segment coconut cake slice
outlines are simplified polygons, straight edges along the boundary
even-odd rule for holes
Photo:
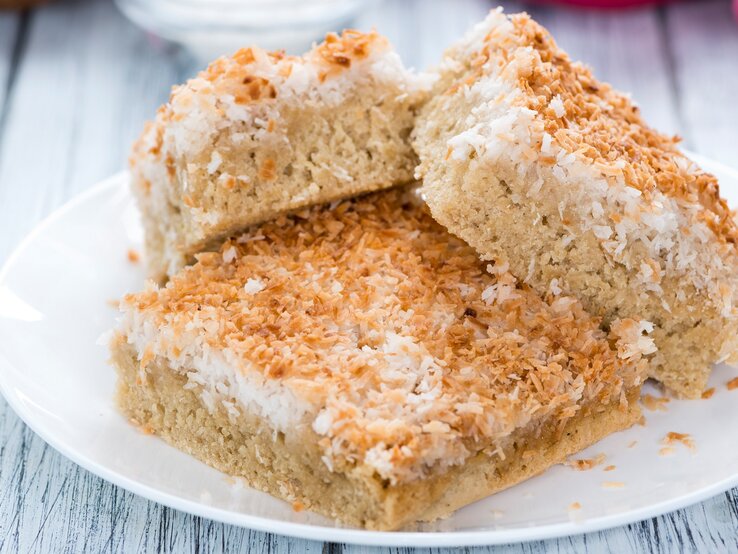
[[[419,520],[431,520],[534,475],[610,433],[630,426],[640,418],[637,400],[652,342],[644,333],[644,324],[630,320],[615,321],[608,336],[573,298],[548,294],[543,298],[517,282],[504,268],[480,262],[477,253],[434,221],[413,191],[393,189],[276,218],[224,243],[220,251],[200,254],[196,263],[175,274],[163,288],[156,285],[122,300],[122,320],[110,346],[118,373],[118,400],[123,412],[137,424],[222,471],[245,478],[250,485],[349,524],[374,529],[395,529]]]
[[[148,264],[152,278],[161,280],[192,260],[193,253],[216,247],[222,239],[246,226],[268,220],[281,212],[412,181],[417,159],[408,141],[417,108],[429,90],[430,76],[407,71],[387,40],[375,32],[348,31],[339,36],[332,34],[304,56],[296,57],[249,47],[215,61],[198,76],[177,87],[134,146],[130,161],[133,191],[143,216]]]
[[[705,386],[713,363],[736,360],[737,231],[734,215],[720,195],[717,181],[679,151],[678,140],[649,128],[628,96],[595,79],[588,68],[571,61],[545,29],[525,14],[507,16],[497,9],[444,54],[435,93],[418,118],[413,141],[421,161],[416,176],[423,179],[423,192],[434,218],[475,248],[486,259],[504,260],[512,273],[541,293],[549,291],[575,295],[589,312],[601,318],[605,327],[620,317],[651,321],[657,350],[649,374],[679,396],[698,397]]]

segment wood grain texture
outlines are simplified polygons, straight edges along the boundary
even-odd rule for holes
[[[11,88],[20,53],[18,46],[18,36],[22,17],[16,13],[6,12],[0,12],[0,142],[2,137],[5,115],[7,112],[7,91]]]
[[[492,5],[488,0],[456,0],[453,4],[448,0],[392,0],[384,2],[377,2],[359,18],[356,24],[362,30],[377,28],[387,36],[407,65],[419,69],[427,69],[437,63],[444,49],[487,14]],[[521,2],[500,2],[510,12],[522,10]]]
[[[74,0],[55,3],[20,16],[0,14],[0,262],[39,219],[68,198],[123,166],[129,144],[174,84],[196,69],[180,50],[151,39],[122,19],[108,0]],[[162,507],[102,481],[59,455],[31,432],[0,399],[0,552],[148,552],[369,553],[408,553],[409,549],[351,547],[284,538],[217,523]],[[738,112],[734,105],[738,92],[738,29],[729,17],[727,1],[711,0],[706,2],[677,4],[663,10],[641,10],[615,14],[544,9],[517,2],[505,2],[508,12],[526,8],[550,28],[564,47],[594,67],[598,75],[635,94],[650,122],[664,130],[684,134],[690,147],[735,165]],[[647,521],[604,532],[503,547],[465,549],[469,552],[539,553],[548,552],[738,551],[738,490],[733,490],[690,508]],[[434,64],[443,48],[494,5],[486,0],[397,0],[376,5],[356,22],[360,28],[376,27],[389,36],[408,63],[421,68]],[[418,549],[422,552],[446,553],[448,549]]]
[[[696,3],[681,3],[661,12],[671,52],[674,75],[674,86],[682,116],[682,130],[686,146],[728,164],[738,165],[738,148],[735,143],[738,124],[738,28],[732,16],[730,4],[721,0],[709,0]]]

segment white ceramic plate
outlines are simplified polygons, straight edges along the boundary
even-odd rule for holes
[[[142,496],[180,510],[245,527],[311,539],[361,544],[439,546],[508,543],[588,532],[632,522],[683,507],[738,485],[738,443],[727,430],[738,428],[738,390],[729,392],[724,384],[738,374],[736,368],[718,367],[711,382],[717,393],[709,400],[669,402],[666,412],[646,412],[647,424],[609,437],[583,453],[583,457],[605,453],[605,464],[585,472],[558,465],[536,478],[463,509],[447,519],[406,532],[373,532],[341,527],[321,517],[304,512],[294,512],[289,504],[252,490],[133,427],[115,410],[113,402],[114,373],[107,363],[107,349],[95,344],[100,335],[113,326],[116,313],[109,302],[142,286],[143,268],[127,260],[128,249],[141,249],[141,233],[137,213],[127,189],[127,174],[118,174],[80,196],[46,219],[15,251],[0,274],[0,390],[18,415],[38,434],[60,452],[97,475]],[[703,165],[721,178],[723,194],[738,205],[738,173],[704,159]],[[661,441],[671,431],[691,434],[697,447],[694,452],[678,444],[670,456],[660,455]],[[622,482],[622,488],[603,487],[604,482]],[[580,510],[569,509],[573,503],[580,503]],[[616,469],[604,472],[606,465],[614,465]]]

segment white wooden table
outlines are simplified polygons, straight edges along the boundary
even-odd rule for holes
[[[127,22],[108,0],[59,1],[23,14],[0,13],[0,264],[33,225],[64,201],[124,166],[128,146],[174,83],[183,80],[196,69],[191,59],[177,48],[152,39]],[[732,19],[729,0],[709,0],[620,13],[600,13],[538,7],[518,2],[505,2],[508,11],[526,9],[548,27],[571,54],[592,64],[599,76],[632,93],[653,125],[685,137],[686,147],[729,164],[738,165],[738,24]],[[373,549],[302,541],[246,530],[183,514],[143,499],[102,481],[61,456],[30,431],[0,399],[0,552],[78,552],[137,551],[214,552],[229,551],[280,552],[368,552]],[[503,552],[591,551],[738,551],[738,492],[738,488],[697,505],[665,516],[605,532],[500,548]],[[408,63],[421,68],[433,62],[445,46],[494,5],[483,0],[390,0],[366,13],[357,23],[361,28],[375,26],[390,37]]]

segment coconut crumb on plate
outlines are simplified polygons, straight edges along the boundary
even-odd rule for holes
[[[667,411],[666,406],[671,400],[667,397],[663,396],[659,397],[648,394],[644,394],[641,398],[641,404],[647,409],[651,411]]]
[[[605,461],[606,457],[604,453],[600,453],[592,458],[577,459],[573,459],[566,462],[566,465],[578,471],[584,471],[589,470],[601,464]]]
[[[301,501],[297,500],[292,503],[292,507],[293,511],[298,512],[302,512],[305,508],[305,506]]]
[[[621,482],[613,481],[606,481],[602,483],[602,488],[607,489],[620,489],[625,487],[625,483]]]
[[[140,255],[137,250],[133,249],[128,249],[127,253],[127,257],[128,261],[134,264],[138,263],[140,260]]]
[[[661,441],[664,446],[670,447],[676,444],[681,444],[686,447],[692,452],[696,451],[696,448],[694,440],[690,435],[685,433],[669,432]]]

